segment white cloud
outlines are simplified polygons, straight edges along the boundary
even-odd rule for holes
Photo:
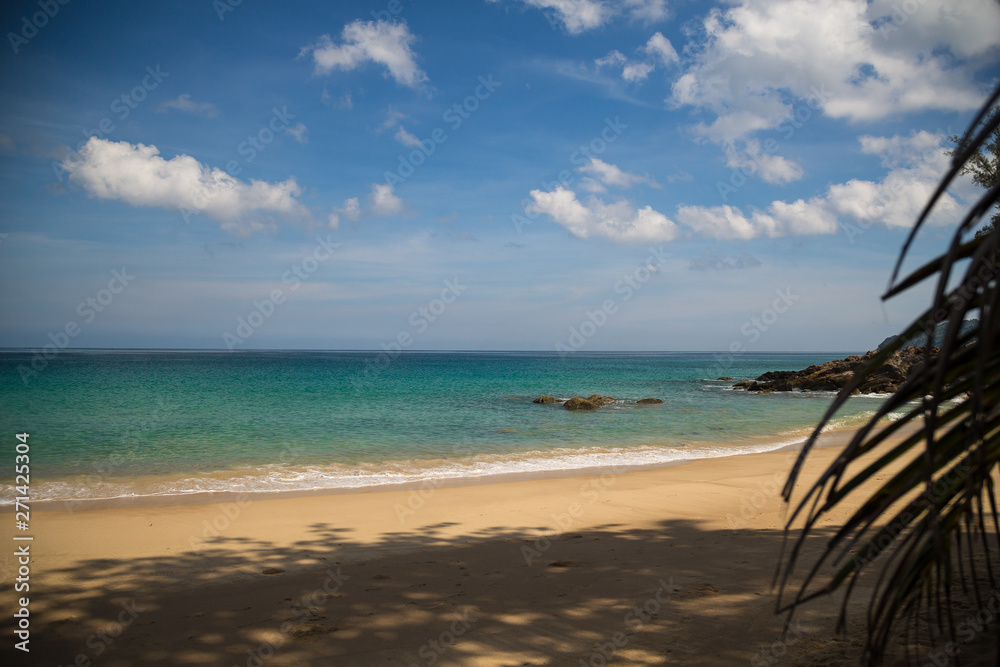
[[[755,209],[748,215],[733,206],[680,206],[677,212],[677,220],[699,234],[712,238],[748,240],[759,237],[828,234],[837,232],[841,223],[859,225],[862,229],[880,223],[889,227],[910,228],[936,188],[941,177],[949,167],[944,135],[917,131],[909,136],[877,137],[865,136],[858,138],[863,152],[879,156],[889,170],[881,181],[853,179],[845,183],[830,185],[822,196],[792,202],[774,201],[763,211]],[[946,194],[939,203],[930,219],[931,224],[943,225],[957,222],[963,209],[952,195]]]
[[[308,143],[308,138],[306,135],[309,129],[301,122],[293,126],[286,128],[286,130],[296,141],[303,144]]]
[[[831,234],[838,230],[837,218],[825,208],[821,200],[800,200],[790,203],[775,200],[766,211],[755,210],[749,217],[737,208],[727,205],[707,207],[699,206],[678,206],[677,217],[679,221],[701,235],[713,238],[748,240],[762,236],[777,237],[800,235]]]
[[[525,4],[545,11],[554,25],[557,21],[571,34],[575,35],[604,26],[618,16],[647,23],[665,20],[669,14],[665,0],[521,0]],[[492,3],[500,0],[487,0]]]
[[[628,62],[628,60],[619,50],[613,50],[605,56],[594,61],[599,66],[621,65]]]
[[[421,140],[411,133],[407,131],[401,124],[393,137],[400,143],[409,147],[421,147]]]
[[[669,40],[663,36],[660,32],[656,32],[648,41],[646,45],[643,49],[646,53],[659,59],[662,64],[666,66],[679,62],[680,58]]]
[[[628,63],[623,69],[622,74],[622,78],[626,81],[631,83],[645,80],[655,67],[647,63]]]
[[[274,228],[274,217],[305,221],[312,219],[308,211],[297,198],[302,192],[293,177],[279,184],[255,180],[242,181],[217,168],[211,168],[186,155],[178,155],[168,160],[161,157],[156,146],[112,141],[92,137],[77,154],[68,156],[61,164],[71,181],[96,198],[121,200],[135,206],[149,206],[178,211],[199,212],[222,223],[222,229],[240,235]]]
[[[625,0],[622,7],[623,12],[631,19],[651,23],[666,20],[669,15],[666,0]]]
[[[215,117],[218,111],[215,105],[207,102],[195,102],[187,92],[174,99],[163,102],[157,107],[157,113],[164,113],[172,109],[206,117]]]
[[[689,68],[673,85],[672,104],[695,106],[715,116],[710,124],[697,126],[696,132],[717,142],[731,142],[757,130],[773,128],[792,115],[795,101],[813,99],[816,112],[853,121],[877,120],[893,114],[931,109],[966,111],[977,107],[983,99],[968,68],[959,69],[950,54],[983,59],[994,48],[1000,29],[1000,6],[986,0],[959,3],[976,6],[957,9],[947,0],[925,0],[914,14],[898,26],[887,22],[876,28],[873,24],[896,6],[886,1],[869,4],[864,0],[745,0],[735,7],[712,10],[703,22],[707,38]],[[948,27],[935,27],[936,22],[947,23]]]
[[[378,217],[392,216],[401,213],[405,208],[405,204],[399,197],[394,194],[392,186],[388,184],[384,184],[374,183],[370,197],[370,210],[372,215]]]
[[[350,220],[356,222],[359,218],[361,214],[361,210],[359,201],[357,197],[346,199],[342,207],[334,207],[328,217],[328,223],[331,228],[338,228],[341,216],[345,217]]]
[[[595,236],[602,236],[620,243],[662,242],[671,240],[679,234],[675,223],[649,206],[639,209],[634,208],[629,202],[622,200],[608,204],[596,197],[590,197],[586,204],[580,202],[573,191],[560,186],[551,192],[536,190],[530,192],[533,202],[527,206],[526,211],[546,214],[578,238],[585,239]]]
[[[746,173],[755,174],[767,183],[778,184],[791,182],[801,179],[803,175],[803,169],[797,163],[782,156],[762,151],[760,140],[751,140],[746,142],[742,149],[737,149],[735,145],[726,145],[727,166],[734,169],[741,169]]]
[[[883,165],[891,169],[880,183],[857,179],[830,187],[827,195],[831,208],[838,213],[865,225],[880,222],[890,227],[911,227],[937,187],[940,179],[950,166],[950,159],[944,146],[946,136],[920,131],[907,137],[895,136],[891,138],[864,136],[859,139],[863,152],[880,156]],[[945,193],[929,220],[930,224],[944,225],[956,222],[960,216],[962,208],[952,195]]]
[[[380,130],[390,129],[397,126],[401,121],[407,119],[407,115],[395,109],[390,106],[386,113],[386,119],[381,126]]]
[[[344,205],[341,211],[350,221],[357,221],[361,213],[359,199],[355,197],[354,198],[345,199]]]
[[[607,163],[597,158],[591,158],[587,164],[577,169],[580,173],[588,174],[591,178],[584,179],[589,190],[593,192],[605,191],[603,187],[594,187],[594,185],[627,188],[640,184],[645,183],[655,187],[661,186],[648,176],[625,172],[615,165]]]
[[[342,32],[343,44],[335,44],[329,35],[322,35],[317,43],[303,48],[299,55],[312,54],[317,74],[329,74],[333,69],[352,70],[369,61],[383,65],[396,83],[415,88],[428,81],[427,75],[416,65],[416,56],[411,47],[415,39],[404,22],[368,21],[357,20],[345,26]]]
[[[862,152],[878,157],[887,171],[880,181],[855,180],[831,185],[821,195],[789,202],[776,199],[764,209],[752,208],[746,212],[735,206],[678,206],[675,220],[697,235],[716,239],[739,240],[835,234],[845,225],[853,224],[864,230],[874,224],[905,228],[911,227],[949,166],[945,135],[914,131],[910,136],[858,137]],[[682,229],[667,217],[648,206],[638,210],[625,200],[607,203],[593,195],[582,203],[569,188],[559,187],[550,192],[533,190],[526,211],[546,214],[580,239],[603,236],[622,243],[672,240]],[[591,192],[605,192],[607,187],[628,187],[643,182],[655,185],[648,177],[627,172],[593,157],[589,163],[577,171],[591,175],[582,180],[581,186]],[[957,223],[964,207],[950,194],[945,194],[930,219],[931,224],[941,225]],[[786,160],[770,167],[776,171],[799,168]],[[751,142],[749,149],[759,152],[760,146]]]
[[[704,236],[720,239],[738,239],[749,240],[759,235],[759,229],[737,208],[727,205],[713,207],[693,206],[679,206],[677,212],[677,217],[680,222]]]
[[[670,41],[657,31],[648,41],[646,45],[637,49],[643,56],[642,60],[630,60],[618,50],[613,50],[605,56],[594,61],[598,67],[622,66],[622,77],[626,82],[633,83],[644,81],[655,69],[658,64],[669,65],[680,60]]]

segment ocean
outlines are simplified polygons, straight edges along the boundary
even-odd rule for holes
[[[746,394],[715,378],[751,379],[769,370],[793,370],[845,356],[837,353],[592,353],[454,352],[252,351],[151,351],[85,350],[58,352],[47,359],[28,351],[0,351],[0,433],[14,446],[16,433],[30,433],[32,501],[181,495],[212,491],[259,492],[365,487],[500,474],[653,464],[771,450],[806,438],[831,401],[831,393]],[[614,396],[617,402],[595,411],[568,411],[559,406],[532,403],[542,393],[562,398],[595,394]],[[879,407],[882,397],[853,397],[833,425],[844,429],[862,424]],[[13,465],[7,465],[0,481],[0,503],[11,504],[15,496]],[[663,405],[635,405],[636,399],[661,398]]]

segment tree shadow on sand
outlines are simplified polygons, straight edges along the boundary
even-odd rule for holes
[[[278,547],[265,540],[218,537],[200,550],[172,556],[126,560],[106,558],[43,574],[33,586],[31,665],[376,665],[485,664],[508,665],[698,664],[855,664],[862,637],[831,637],[837,600],[822,600],[801,613],[782,640],[783,618],[775,616],[771,583],[783,535],[781,530],[707,530],[687,520],[670,520],[646,531],[611,525],[537,539],[541,526],[481,530],[456,538],[445,524],[385,535],[374,544],[355,541],[348,531],[327,523],[311,524],[307,537],[289,547]],[[830,534],[816,534],[807,547],[818,551]],[[9,619],[3,635],[12,637]]]

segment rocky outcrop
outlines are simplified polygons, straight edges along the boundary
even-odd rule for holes
[[[557,402],[555,398],[551,396],[547,395],[543,395],[533,400],[533,403],[538,404],[551,404]]]
[[[657,398],[643,398],[635,402],[638,404],[643,405],[661,404],[665,401]]]
[[[861,356],[853,355],[846,358],[808,367],[800,371],[775,371],[766,373],[751,381],[743,381],[733,384],[734,389],[760,393],[797,390],[806,391],[839,391],[850,381],[856,371],[864,367],[878,351],[871,351]],[[910,347],[895,353],[858,388],[858,393],[893,393],[906,380],[915,365],[924,361],[924,348]],[[939,349],[933,346],[930,350],[932,358],[938,354]]]
[[[731,381],[735,378],[733,378],[729,376],[721,376],[715,379],[718,381]]]
[[[599,406],[587,399],[577,397],[573,397],[564,403],[563,407],[568,410],[594,410]]]

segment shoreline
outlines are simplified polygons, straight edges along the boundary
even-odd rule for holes
[[[628,464],[606,464],[567,468],[528,470],[435,478],[430,476],[417,480],[375,483],[355,486],[334,486],[292,489],[260,490],[219,490],[133,495],[93,498],[76,498],[31,500],[32,507],[39,510],[65,509],[69,511],[124,507],[143,507],[221,503],[225,502],[403,491],[467,487],[525,481],[585,477],[604,474],[610,470],[616,474],[686,465],[694,462],[802,449],[807,437],[796,437],[790,442],[782,441],[769,443],[763,438],[764,442],[745,446],[745,450],[730,453],[716,449],[708,456],[698,456],[650,463]],[[846,444],[857,429],[853,425],[826,430],[817,441],[815,448],[835,447]],[[0,502],[0,515],[12,514],[15,508],[14,503]]]

